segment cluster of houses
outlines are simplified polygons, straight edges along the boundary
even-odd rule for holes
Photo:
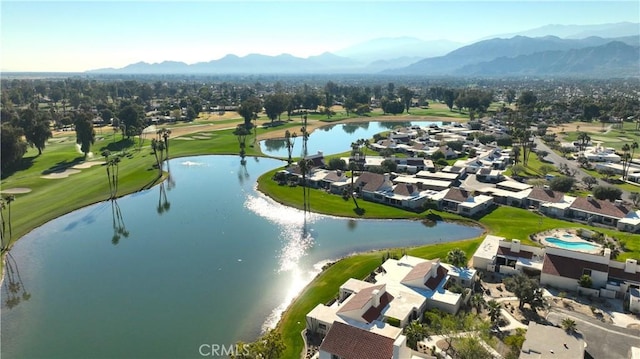
[[[306,332],[308,336],[318,336],[323,339],[316,357],[321,359],[346,358],[429,358],[430,348],[426,342],[419,342],[416,351],[407,347],[403,330],[412,320],[421,319],[425,310],[436,308],[448,313],[457,313],[461,305],[468,300],[470,291],[455,293],[447,289],[453,282],[463,288],[470,288],[476,280],[478,271],[496,272],[509,275],[521,272],[540,276],[540,284],[562,290],[574,291],[591,296],[622,299],[631,312],[640,313],[640,266],[634,258],[619,262],[610,259],[610,250],[606,249],[601,253],[571,250],[553,246],[539,247],[524,245],[518,240],[509,241],[501,237],[488,235],[473,255],[472,268],[458,268],[442,262],[438,259],[427,260],[405,255],[399,259],[388,259],[365,281],[349,279],[340,288],[336,299],[328,304],[319,304],[306,315]],[[539,357],[540,353],[549,351],[569,355],[560,357],[583,357],[585,348],[584,339],[570,335],[558,328],[531,323],[521,353],[520,358]],[[592,280],[591,288],[580,287],[579,280],[583,275],[589,275]]]
[[[612,227],[628,232],[640,232],[640,210],[635,210],[619,201],[612,202],[595,198],[591,196],[577,198],[552,190],[547,187],[538,187],[504,178],[501,173],[510,162],[510,152],[497,147],[477,145],[477,157],[456,161],[453,165],[437,168],[431,160],[419,157],[390,157],[404,173],[389,173],[383,174],[366,171],[372,167],[379,166],[386,158],[375,156],[369,156],[359,159],[359,165],[362,171],[349,178],[345,171],[325,169],[322,152],[307,157],[313,164],[312,169],[306,176],[306,185],[315,188],[319,188],[338,195],[350,195],[352,190],[359,197],[365,200],[403,208],[408,210],[419,211],[429,208],[448,211],[469,217],[482,215],[498,204],[538,210],[547,216],[592,224],[596,223]],[[280,171],[282,177],[302,182],[302,175],[298,166],[294,165]],[[476,179],[488,185],[465,188],[463,180],[469,174],[475,174]],[[345,158],[345,162],[354,159]]]

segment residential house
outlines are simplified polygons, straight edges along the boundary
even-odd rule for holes
[[[595,222],[616,227],[619,220],[626,217],[630,210],[619,201],[612,202],[605,200],[599,200],[590,195],[589,196],[576,198],[569,208],[567,217],[582,220],[589,222]]]
[[[533,187],[531,190],[526,199],[526,205],[540,210],[544,214],[550,217],[561,218],[567,216],[568,210],[576,199],[576,197],[569,196],[561,192],[553,191],[548,188]]]
[[[319,359],[358,359],[362,358],[373,359],[400,359],[413,357],[410,349],[406,345],[406,337],[399,334],[396,338],[388,337],[340,322],[334,322],[319,348]]]
[[[634,233],[640,233],[640,210],[630,210],[625,216],[625,217],[619,220],[617,226],[618,230]]]
[[[454,187],[449,189],[442,202],[443,209],[466,216],[473,216],[488,210],[493,204],[493,197],[484,195],[478,195],[474,196],[471,192],[461,188]]]
[[[592,162],[612,162],[617,163],[621,161],[621,157],[615,153],[615,148],[603,148],[602,146],[598,145],[593,147],[587,147],[583,153],[583,155],[588,160]]]
[[[378,193],[391,190],[393,185],[389,178],[389,174],[380,174],[369,172],[364,172],[360,174],[355,182],[356,191],[360,193],[360,196],[364,199],[372,201],[379,201],[383,197]],[[378,198],[376,198],[376,194],[379,194]]]

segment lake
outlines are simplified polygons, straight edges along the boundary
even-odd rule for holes
[[[371,139],[375,134],[390,130],[398,126],[407,126],[416,125],[421,126],[438,125],[442,125],[442,122],[425,121],[408,121],[404,122],[369,122],[338,124],[324,126],[313,131],[309,136],[307,145],[309,155],[315,154],[320,150],[326,155],[344,152],[350,150],[350,144],[360,139]],[[288,155],[284,139],[269,139],[260,141],[260,148],[263,153],[270,156],[286,158]],[[302,157],[302,138],[298,136],[295,140],[292,152],[293,157]],[[296,133],[300,136],[299,128],[289,130]]]
[[[260,174],[283,164],[279,160],[249,157],[244,167],[236,156],[204,156],[174,159],[169,162],[171,179],[160,186],[119,199],[117,203],[103,202],[70,213],[35,229],[16,244],[8,258],[2,290],[2,358],[197,358],[199,346],[204,343],[232,344],[238,340],[250,341],[258,335],[263,327],[275,324],[281,311],[327,261],[355,252],[378,248],[408,246],[480,236],[481,228],[443,222],[430,229],[418,221],[390,220],[352,220],[309,214],[305,221],[303,212],[280,205],[257,192],[254,184]],[[27,301],[22,298],[25,293],[31,296]]]

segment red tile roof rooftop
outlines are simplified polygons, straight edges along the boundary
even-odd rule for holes
[[[589,269],[607,273],[609,272],[609,268],[607,264],[596,263],[584,260],[549,254],[545,254],[542,270],[542,273],[557,276],[575,279],[579,279],[583,274],[583,269]]]
[[[339,313],[362,309],[368,303],[372,296],[373,290],[379,290],[384,292],[385,285],[384,284],[380,285],[375,285],[362,289],[357,293],[350,298],[338,311]]]
[[[434,261],[425,261],[427,262],[422,262],[414,266],[410,272],[401,280],[401,282],[410,281],[423,278],[431,271],[433,264],[434,266]]]
[[[607,217],[620,219],[625,217],[629,210],[629,209],[623,206],[619,206],[609,201],[605,200],[599,200],[594,198],[578,197],[569,208],[573,209],[580,210],[585,212],[602,215]]]
[[[447,274],[448,270],[442,266],[438,266],[437,270],[437,274],[436,277],[432,277],[427,280],[425,284],[425,286],[431,289],[431,290],[435,290],[437,287],[442,281]]]
[[[527,198],[537,201],[542,202],[555,203],[562,202],[564,198],[564,194],[562,192],[558,192],[547,189],[537,187],[533,187]]]
[[[455,188],[450,188],[446,195],[444,197],[445,200],[448,200],[454,202],[461,203],[465,201],[472,194],[467,191],[463,189],[453,187]]]
[[[389,359],[393,357],[393,347],[394,339],[390,338],[339,322],[334,322],[322,343],[320,347],[320,351],[329,353],[345,359]]]
[[[531,259],[533,257],[533,253],[528,251],[513,252],[510,248],[508,248],[500,246],[497,253],[500,255],[509,256],[514,257]]]

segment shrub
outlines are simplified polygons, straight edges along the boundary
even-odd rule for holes
[[[606,200],[613,201],[621,198],[622,192],[619,188],[608,186],[596,186],[592,192],[595,198],[602,200]]]

